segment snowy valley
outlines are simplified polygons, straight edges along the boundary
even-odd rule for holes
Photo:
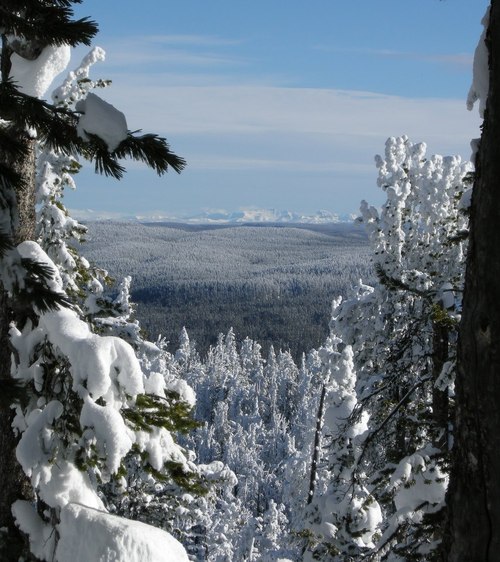
[[[132,276],[131,293],[133,302],[137,304],[136,317],[152,339],[160,334],[175,346],[181,330],[184,326],[202,354],[217,342],[218,333],[226,333],[231,327],[240,340],[248,336],[261,344],[266,352],[271,344],[277,349],[290,350],[297,360],[305,353],[322,344],[327,334],[332,299],[347,294],[361,278],[368,282],[375,277],[369,261],[368,241],[363,227],[354,223],[277,225],[257,223],[241,225],[144,224],[109,221],[88,223],[89,230],[81,250],[90,261],[105,268],[113,278],[119,280],[128,275]]]
[[[193,414],[200,426],[179,439],[194,454],[202,479],[212,484],[208,497],[182,496],[173,515],[161,514],[164,489],[141,500],[139,511],[131,511],[127,496],[112,506],[122,515],[161,525],[181,540],[193,561],[227,562],[231,560],[264,561],[357,560],[372,554],[385,561],[410,547],[423,561],[440,544],[432,541],[435,522],[442,516],[447,480],[447,453],[440,410],[433,408],[436,401],[449,402],[447,386],[453,375],[457,320],[462,286],[470,165],[457,158],[425,157],[425,146],[402,137],[387,140],[385,157],[378,157],[379,183],[393,186],[381,211],[362,203],[360,224],[272,226],[266,225],[168,225],[106,222],[89,224],[88,254],[119,278],[125,272],[134,274],[138,284],[138,311],[156,330],[158,314],[171,299],[187,319],[193,306],[196,313],[193,325],[208,333],[212,315],[222,321],[216,341],[203,340],[199,348],[188,327],[174,346],[160,340],[165,372],[192,387],[197,399]],[[307,326],[319,324],[317,343],[309,345]],[[435,337],[443,338],[447,345],[436,349]],[[411,171],[412,190],[403,187]],[[298,307],[297,316],[279,316]],[[149,309],[148,295],[152,293],[158,295]],[[428,206],[428,193],[434,193],[434,203]],[[323,307],[323,315],[307,316]]]

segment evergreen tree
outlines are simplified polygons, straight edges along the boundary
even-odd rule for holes
[[[128,157],[145,162],[161,175],[171,168],[180,172],[185,162],[171,152],[164,138],[129,133],[122,113],[88,90],[93,84],[84,79],[90,65],[101,53],[95,49],[76,73],[71,73],[51,104],[42,99],[54,76],[66,67],[70,46],[89,44],[98,27],[87,18],[74,21],[71,6],[77,2],[31,0],[1,3],[0,18],[2,33],[0,100],[0,247],[2,368],[0,375],[4,389],[0,413],[1,435],[0,524],[6,532],[1,559],[15,559],[16,535],[11,508],[16,499],[13,510],[17,525],[29,535],[31,552],[40,559],[57,559],[59,551],[70,552],[74,515],[71,502],[81,502],[80,526],[91,516],[86,508],[97,508],[104,522],[107,510],[98,494],[99,486],[127,470],[122,459],[134,450],[148,473],[185,485],[196,472],[183,451],[172,441],[171,432],[188,426],[189,401],[162,378],[147,370],[133,351],[153,347],[140,341],[136,323],[128,321],[128,281],[123,282],[117,301],[106,304],[98,274],[65,243],[71,236],[82,236],[84,229],[69,217],[58,200],[65,185],[72,185],[71,173],[77,168],[75,155],[94,162],[96,171],[119,179],[125,171],[118,159]],[[98,112],[107,116],[106,130],[99,124]],[[14,417],[10,404],[15,397],[18,401]],[[37,223],[35,213],[35,202],[41,204]],[[20,438],[18,448],[11,424]]]
[[[211,562],[225,561],[231,552],[234,560],[280,560],[297,559],[299,555],[299,544],[292,531],[299,529],[298,522],[307,499],[307,485],[311,439],[301,434],[309,430],[308,422],[312,420],[310,405],[315,403],[315,384],[318,374],[311,375],[308,368],[318,368],[314,359],[305,362],[301,370],[297,368],[289,353],[270,349],[266,361],[262,356],[261,346],[247,337],[239,346],[231,329],[228,334],[219,336],[217,344],[208,351],[207,358],[194,369],[186,360],[188,336],[184,331],[181,338],[181,349],[176,352],[173,369],[195,389],[197,397],[196,418],[204,425],[188,436],[186,442],[203,463],[221,462],[234,472],[236,479],[231,489],[225,489],[225,501],[209,502],[210,517],[206,532],[207,549],[206,560]],[[224,518],[239,510],[240,531],[228,533],[234,528],[233,523]],[[222,548],[219,532],[226,537],[227,544]],[[304,445],[304,449],[296,449],[295,440]]]
[[[374,252],[373,260],[380,282],[374,288],[360,283],[349,300],[337,300],[331,323],[332,341],[340,340],[336,348],[321,353],[322,364],[331,371],[329,384],[340,388],[327,393],[327,410],[344,409],[344,416],[335,415],[325,426],[331,433],[327,453],[327,469],[320,474],[328,481],[328,492],[317,494],[310,512],[311,529],[318,525],[311,555],[324,560],[350,560],[366,554],[384,560],[432,560],[439,556],[439,545],[443,534],[444,498],[447,482],[456,351],[456,329],[463,284],[463,267],[467,230],[467,204],[471,165],[455,157],[425,156],[425,145],[412,143],[405,137],[387,140],[385,158],[377,158],[380,186],[388,196],[380,212],[364,203],[361,210]],[[332,369],[329,365],[342,365],[338,353],[352,349],[354,361],[352,368]],[[352,373],[344,381],[335,379],[337,372]]]

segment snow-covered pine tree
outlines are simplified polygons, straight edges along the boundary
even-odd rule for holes
[[[265,361],[260,344],[247,338],[238,346],[232,329],[227,335],[220,334],[216,345],[210,348],[204,361],[193,355],[187,332],[183,330],[171,369],[194,388],[197,396],[196,417],[203,425],[189,435],[186,442],[203,463],[222,462],[233,471],[237,480],[229,487],[215,488],[219,498],[215,503],[212,489],[207,497],[210,515],[206,529],[206,562],[296,559],[300,554],[299,541],[294,538],[294,532],[301,528],[298,520],[306,503],[312,440],[309,424],[315,422],[311,411],[316,409],[316,384],[319,379],[320,359],[315,353],[299,369],[288,352],[269,350]],[[237,523],[227,518],[238,512]],[[224,534],[226,543],[219,542]],[[238,524],[241,532],[234,532]]]
[[[388,195],[381,212],[363,202],[362,215],[374,252],[374,263],[381,282],[373,288],[360,283],[350,299],[336,304],[331,323],[332,335],[354,351],[355,392],[351,399],[356,406],[346,420],[330,424],[333,437],[328,453],[332,483],[325,498],[317,498],[316,503],[324,505],[313,513],[313,524],[332,524],[330,537],[322,529],[323,539],[317,542],[312,554],[326,561],[357,559],[360,546],[376,560],[431,560],[437,557],[443,530],[443,512],[449,457],[449,427],[453,405],[453,385],[456,348],[456,328],[463,286],[463,268],[467,230],[467,204],[471,165],[457,157],[426,157],[424,144],[412,144],[407,137],[388,139],[384,158],[378,156],[379,185]],[[353,524],[353,513],[361,505],[357,490],[362,490],[370,506],[378,505],[382,515],[374,529],[367,520],[365,529]],[[353,432],[358,436],[352,454],[337,435],[348,435]],[[341,508],[343,522],[339,520],[339,494],[352,503]],[[364,417],[368,425],[363,433],[353,431]],[[358,542],[370,531],[371,544]],[[338,400],[334,392],[329,399]]]
[[[351,418],[357,408],[356,381],[352,348],[333,334],[319,350],[324,372],[322,396],[328,406],[324,412],[322,406],[318,411],[318,424],[313,451],[313,462],[311,466],[311,479],[310,494],[305,518],[309,523],[301,534],[308,539],[304,549],[304,561],[320,560],[351,561],[359,559],[373,548],[381,520],[380,506],[370,493],[362,478],[354,478],[354,470],[362,451],[360,445],[363,435],[368,429],[368,416],[365,411],[354,423]],[[328,450],[328,459],[323,457],[321,471],[317,464],[323,448]],[[320,437],[323,421],[325,425],[324,440],[330,442],[322,448]],[[314,479],[321,486],[316,491]]]
[[[2,36],[0,97],[1,262],[0,267],[2,287],[0,321],[2,344],[2,382],[4,399],[0,408],[2,460],[0,487],[0,525],[7,531],[2,542],[2,559],[16,559],[19,544],[11,511],[15,499],[14,514],[17,525],[29,535],[31,551],[37,558],[64,561],[79,556],[94,558],[96,545],[75,542],[75,526],[92,529],[120,559],[128,555],[123,543],[124,534],[129,535],[128,550],[135,548],[149,536],[143,560],[154,558],[155,549],[163,549],[176,560],[186,559],[181,547],[167,535],[109,516],[98,493],[99,484],[124,470],[123,459],[133,449],[141,457],[148,472],[186,482],[194,471],[184,453],[173,441],[171,435],[187,417],[185,403],[177,392],[167,394],[161,374],[144,371],[130,344],[115,336],[100,336],[83,320],[82,291],[86,281],[95,287],[98,279],[89,274],[88,264],[67,249],[56,233],[74,234],[82,230],[77,223],[68,219],[62,207],[56,212],[57,191],[67,181],[77,155],[94,162],[96,171],[119,178],[125,172],[118,160],[125,156],[145,162],[161,175],[170,167],[180,172],[185,162],[171,152],[165,140],[154,135],[135,136],[127,130],[125,116],[94,94],[86,92],[77,72],[69,77],[54,104],[41,99],[54,77],[67,65],[70,46],[89,43],[98,27],[86,18],[74,21],[70,1],[30,1],[2,2],[0,13]],[[11,431],[13,394],[19,398],[14,425],[21,438],[18,447]],[[41,208],[38,230],[35,225],[36,184],[38,179]],[[71,88],[88,95],[71,98]],[[48,253],[34,241],[37,233]],[[28,478],[23,478],[20,466]]]

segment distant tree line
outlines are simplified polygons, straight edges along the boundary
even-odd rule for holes
[[[217,334],[232,328],[239,338],[249,337],[260,342],[266,351],[271,345],[278,349],[290,350],[296,360],[303,353],[322,344],[327,334],[332,298],[346,295],[361,278],[371,280],[373,273],[369,264],[367,242],[362,230],[350,224],[316,225],[297,227],[257,226],[192,229],[188,226],[147,226],[136,223],[91,223],[86,253],[91,259],[103,265],[116,279],[128,273],[132,275],[132,299],[137,305],[136,314],[146,332],[153,338],[160,334],[170,342],[175,342],[182,327],[186,327],[201,354],[217,343]]]

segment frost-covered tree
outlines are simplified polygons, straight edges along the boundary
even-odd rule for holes
[[[297,559],[300,552],[295,533],[300,529],[299,520],[307,501],[311,436],[309,422],[315,423],[309,407],[315,405],[317,373],[311,374],[317,363],[314,358],[305,359],[300,370],[289,353],[270,348],[265,360],[260,345],[248,338],[239,344],[232,330],[218,338],[217,344],[210,348],[204,361],[194,354],[187,333],[183,329],[171,369],[194,388],[197,398],[195,416],[202,426],[188,435],[186,441],[189,448],[194,450],[202,463],[224,465],[234,473],[235,480],[222,487],[211,489],[205,499],[208,516],[204,524],[205,561],[210,562],[276,560]]]
[[[347,423],[358,404],[355,390],[356,380],[352,347],[343,345],[338,337],[333,336],[327,340],[326,344],[319,350],[324,368],[324,373],[327,409],[325,413],[319,412],[325,424],[325,434],[330,442],[326,473],[322,475],[323,482],[327,481],[327,488],[323,490],[312,488],[311,492],[317,492],[310,499],[305,518],[312,523],[307,530],[310,540],[304,560],[324,559],[353,560],[360,557],[374,547],[374,538],[378,532],[381,519],[380,506],[369,491],[362,479],[355,478],[354,472],[362,450],[360,445],[368,428],[368,416],[365,411],[355,423]],[[318,468],[313,465],[311,474],[319,479]],[[319,452],[322,443],[315,441],[315,451]],[[313,537],[323,537],[319,541]]]
[[[28,1],[4,2],[0,8],[2,35],[0,101],[0,246],[2,366],[0,376],[4,390],[0,409],[1,437],[0,524],[3,530],[2,559],[16,559],[16,524],[29,538],[32,555],[45,560],[95,559],[103,544],[121,560],[143,548],[143,560],[156,559],[159,551],[173,560],[187,559],[181,547],[168,534],[108,514],[101,485],[127,475],[126,457],[136,454],[148,475],[185,485],[196,472],[187,454],[173,441],[173,434],[188,422],[189,399],[162,373],[148,367],[152,355],[161,355],[161,349],[140,340],[136,323],[129,321],[127,280],[114,303],[102,298],[102,284],[97,273],[65,243],[69,237],[82,235],[84,229],[69,217],[59,199],[64,186],[72,184],[71,174],[77,167],[76,156],[95,162],[96,171],[118,178],[125,172],[118,160],[126,156],[143,161],[161,175],[170,167],[180,172],[185,162],[171,152],[165,140],[154,135],[134,135],[128,131],[124,115],[89,90],[94,84],[87,77],[89,65],[103,54],[95,49],[76,72],[70,74],[51,102],[42,99],[55,76],[65,69],[71,45],[89,44],[98,27],[89,19],[74,20],[70,1]],[[91,544],[75,540],[77,525],[82,536],[92,532],[97,540]],[[17,398],[15,413],[9,405]]]
[[[317,525],[311,556],[326,560],[356,560],[362,554],[385,560],[428,560],[436,557],[443,532],[444,496],[447,484],[456,353],[456,330],[463,285],[463,268],[467,230],[467,206],[471,165],[455,157],[426,156],[425,144],[412,144],[406,137],[388,139],[384,158],[378,156],[379,185],[388,195],[381,212],[363,202],[361,219],[367,228],[374,253],[373,259],[380,283],[373,287],[360,283],[351,298],[336,303],[331,324],[332,338],[339,340],[337,347],[322,353],[323,368],[330,368],[331,391],[327,394],[328,412],[343,411],[345,415],[331,416],[325,428],[330,432],[326,468],[322,473],[329,483],[328,491],[314,501],[310,518],[312,531]],[[351,379],[336,379],[336,372],[350,372]],[[353,362],[347,370],[348,358],[340,358],[351,349]]]

